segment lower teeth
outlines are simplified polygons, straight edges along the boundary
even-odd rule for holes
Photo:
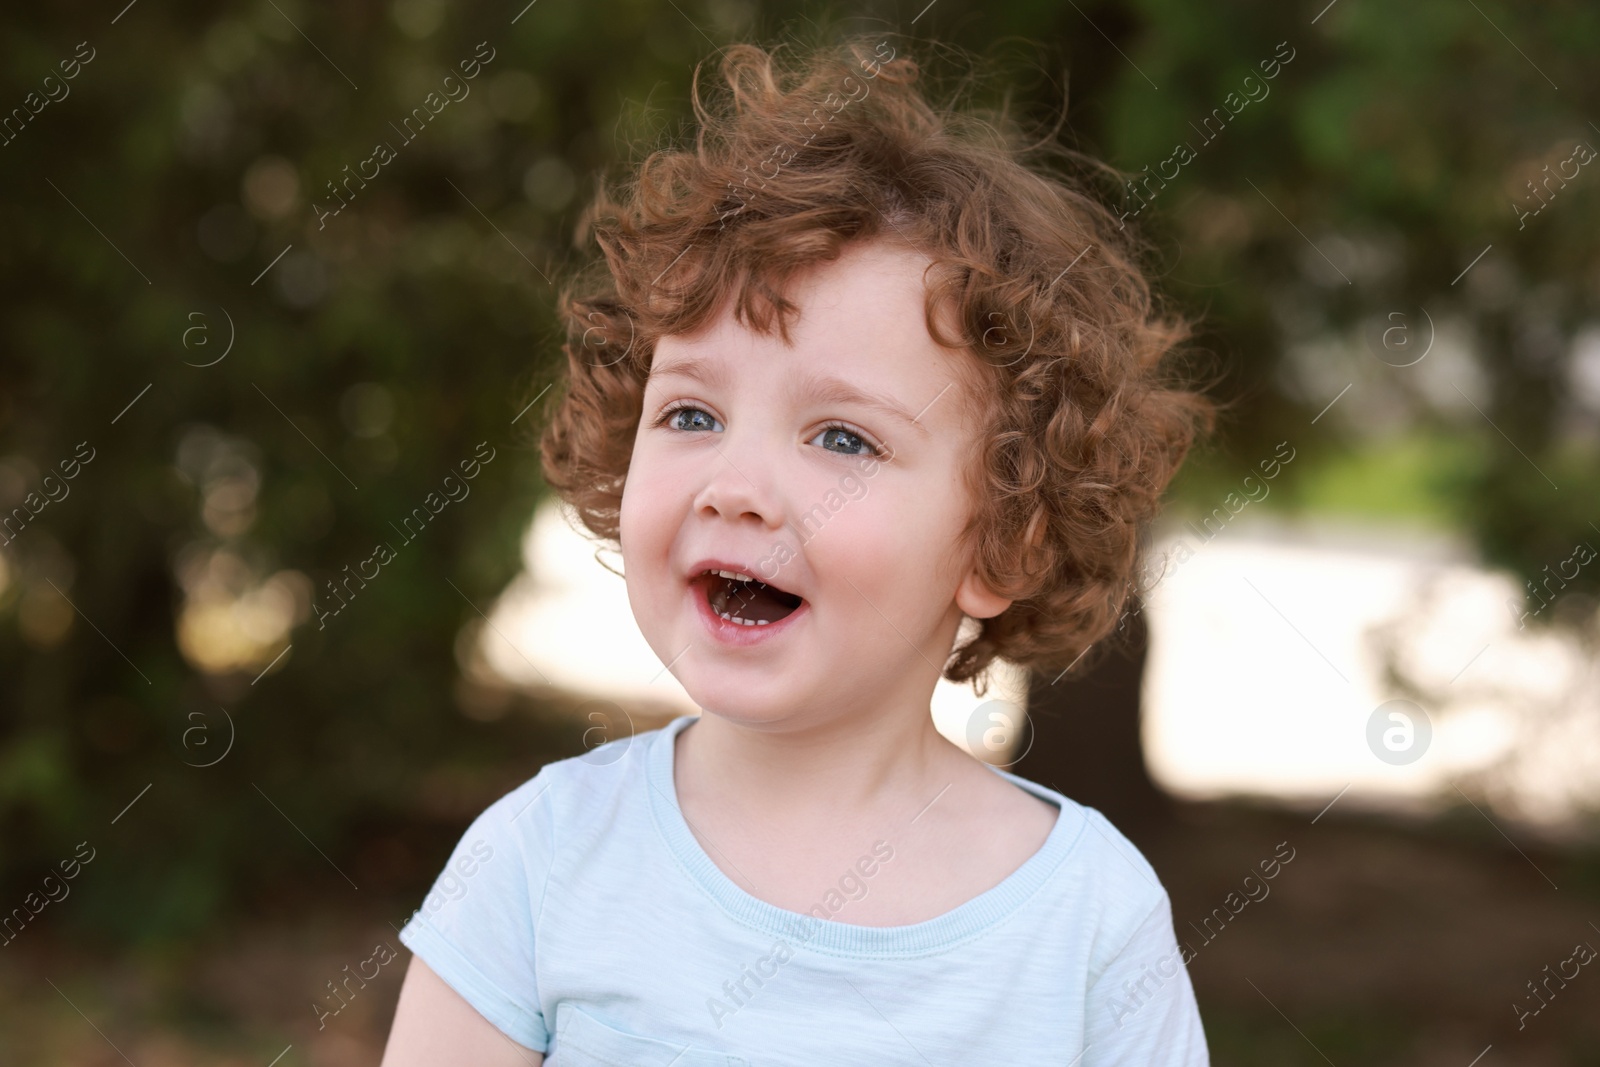
[[[750,620],[737,617],[727,613],[719,613],[720,617],[725,620],[737,624],[747,626],[766,625],[770,625],[770,620]]]

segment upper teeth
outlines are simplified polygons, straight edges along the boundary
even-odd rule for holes
[[[715,569],[707,572],[728,579],[749,582],[756,581],[753,577],[743,573]]]

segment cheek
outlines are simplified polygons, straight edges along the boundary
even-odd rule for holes
[[[665,563],[672,541],[671,532],[666,529],[656,481],[643,475],[647,472],[631,467],[619,512],[619,537],[621,544],[621,560],[611,557],[611,565],[622,571],[630,610],[637,625],[650,643],[663,612],[664,594],[662,585],[667,569]]]
[[[929,534],[925,505],[917,499],[918,494],[879,482],[863,499],[846,499],[802,549],[821,579],[856,599],[844,576],[864,593],[873,588],[869,596],[877,604],[885,596],[901,599],[926,584],[906,581],[907,574],[925,573],[931,556],[937,556],[936,547],[923,541]]]
[[[658,483],[658,475],[651,469],[653,458],[648,448],[640,445],[637,440],[630,458],[628,474],[625,480],[619,508],[619,523],[624,531],[637,526],[649,513],[653,486]]]
[[[625,554],[628,550],[629,543],[634,539],[632,532],[637,526],[636,518],[641,510],[642,496],[641,487],[644,483],[640,477],[637,468],[633,468],[628,479],[625,483],[619,507],[619,536]]]
[[[952,549],[966,519],[965,498],[951,478],[907,478],[895,483],[879,477],[865,498],[847,503],[834,518],[827,548],[831,564],[844,568],[854,582],[865,591],[868,582],[900,602],[943,601],[952,596],[959,577]]]
[[[660,457],[650,449],[635,447],[619,509],[619,531],[625,565],[642,567],[659,566],[659,561],[668,550],[685,514],[689,489],[683,482],[682,472],[660,461]]]
[[[625,487],[619,511],[619,536],[624,574],[630,578],[636,573],[643,575],[644,562],[652,554],[651,545],[656,540],[655,525],[651,522],[652,510],[646,479],[631,477]]]

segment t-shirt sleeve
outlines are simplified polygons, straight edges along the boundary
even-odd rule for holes
[[[399,933],[400,940],[485,1018],[515,1042],[534,1051],[547,1052],[550,1034],[540,1007],[536,978],[536,933],[553,854],[552,779],[547,769],[485,809],[466,830],[420,907]]]
[[[1209,1055],[1198,1009],[1187,968],[1188,959],[1175,938],[1169,898],[1163,890],[1153,908],[1089,988],[1086,1017],[1086,1041],[1080,1067],[1209,1067]]]

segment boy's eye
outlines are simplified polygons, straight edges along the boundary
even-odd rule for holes
[[[879,449],[858,434],[842,425],[833,425],[824,429],[813,441],[822,441],[821,447],[831,450],[830,443],[843,446],[843,454],[852,455],[879,455]]]
[[[673,429],[692,432],[707,430],[714,432],[722,432],[723,428],[713,416],[701,409],[690,406],[680,406],[668,410],[658,421],[658,425],[666,424]]]

